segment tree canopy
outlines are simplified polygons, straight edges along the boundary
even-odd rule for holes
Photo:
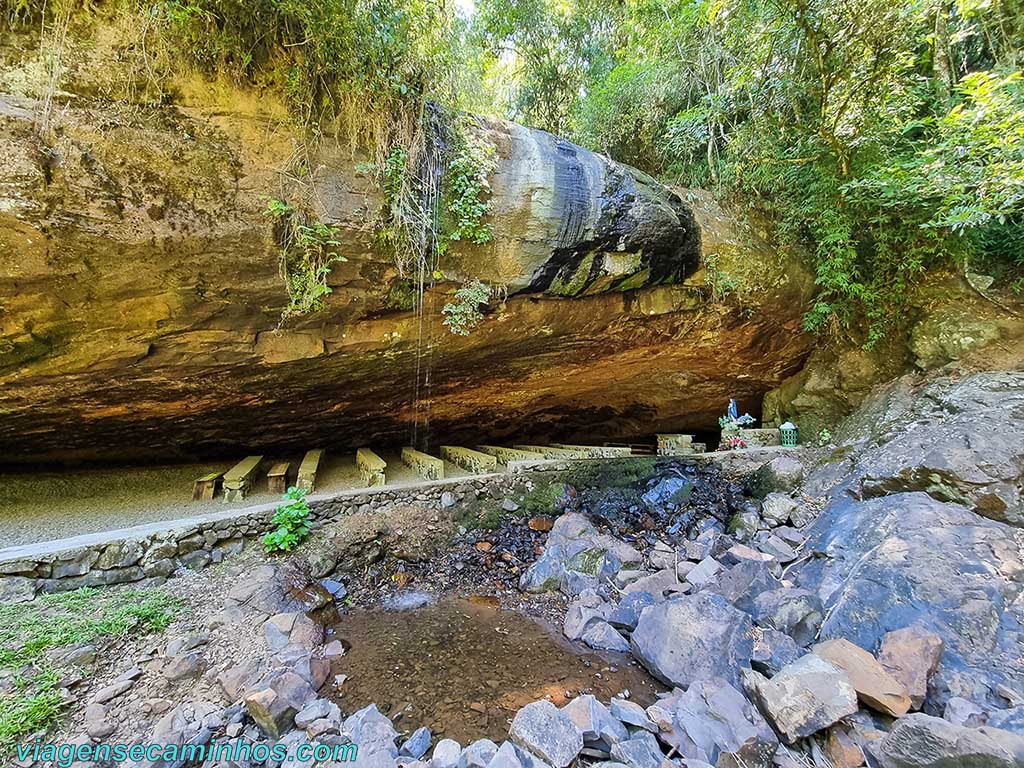
[[[140,46],[150,74],[160,68],[159,49],[169,69],[186,62],[202,71],[280,90],[298,119],[315,131],[326,120],[341,121],[351,139],[373,148],[384,178],[389,158],[406,157],[411,168],[430,116],[429,105],[506,117],[553,132],[649,172],[667,183],[710,187],[740,203],[756,207],[777,223],[779,239],[805,251],[814,265],[819,291],[805,324],[812,331],[855,334],[868,345],[896,323],[921,274],[936,267],[988,272],[1003,286],[1024,287],[1024,0],[466,0],[457,8],[448,0],[108,0],[107,5],[132,8],[143,20]],[[93,0],[0,0],[8,24],[46,28],[45,16],[72,7],[92,13],[104,3]]]

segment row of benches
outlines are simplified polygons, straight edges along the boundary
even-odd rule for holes
[[[410,447],[402,448],[401,460],[425,480],[439,480],[445,478],[444,462],[448,461],[476,475],[498,471],[498,462],[513,468],[548,459],[616,458],[638,455],[634,445],[587,446],[556,443],[548,446],[523,444],[510,447],[481,445],[474,449],[457,446],[439,446],[440,459]],[[213,499],[219,488],[223,486],[225,502],[244,499],[252,489],[263,462],[263,455],[248,456],[225,473],[214,472],[197,479],[193,487],[193,499]],[[386,462],[369,448],[359,448],[356,453],[356,462],[364,487],[385,486]],[[657,454],[662,455],[683,455],[687,453],[703,452],[704,446],[693,442],[690,435],[658,435]],[[323,448],[307,452],[298,469],[296,486],[312,493],[319,467],[324,455]],[[280,462],[272,465],[267,473],[269,492],[277,494],[284,493],[288,485],[289,462]]]
[[[193,500],[209,500],[214,498],[219,490],[223,489],[224,501],[229,502],[244,499],[252,490],[264,464],[264,456],[254,455],[245,458],[225,472],[212,472],[195,480],[193,484]],[[316,476],[325,452],[322,448],[307,451],[298,468],[295,486],[313,493],[316,482]],[[267,472],[268,492],[279,495],[285,493],[288,487],[288,480],[291,464],[286,461],[272,464]]]

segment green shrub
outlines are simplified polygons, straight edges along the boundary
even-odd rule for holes
[[[310,509],[306,498],[308,491],[291,486],[284,495],[284,499],[290,502],[277,508],[271,522],[276,528],[264,536],[262,540],[265,550],[269,553],[290,551],[307,539],[311,530]]]
[[[484,317],[479,307],[490,300],[492,289],[487,285],[478,280],[470,283],[457,290],[453,301],[448,303],[442,308],[442,312],[445,316],[443,322],[450,330],[452,334],[464,336],[468,336],[473,329],[477,327]]]

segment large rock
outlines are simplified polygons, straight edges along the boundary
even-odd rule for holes
[[[816,591],[823,603],[826,617],[819,633],[822,639],[845,638],[865,649],[877,649],[886,633],[915,624],[938,635],[946,646],[932,683],[935,711],[940,711],[949,695],[970,698],[989,695],[1000,682],[1024,689],[1024,662],[1018,649],[1024,645],[1017,600],[1024,570],[1012,527],[980,517],[961,505],[941,502],[924,493],[902,493],[861,502],[844,496],[835,497],[809,531],[808,550],[825,554],[794,569],[801,585]]]
[[[781,583],[772,573],[769,564],[763,561],[747,560],[733,566],[718,576],[709,589],[721,595],[738,609],[747,613],[753,613],[756,598],[764,593],[773,591],[781,587]]]
[[[754,705],[738,690],[722,680],[696,682],[677,698],[673,714],[674,719],[672,733],[678,737],[671,742],[683,757],[723,766],[746,766],[750,768],[765,768],[770,765],[778,746],[778,739]]]
[[[628,739],[619,742],[611,748],[611,758],[633,768],[660,768],[665,758],[656,737],[648,732],[640,731],[635,733]]]
[[[748,489],[755,497],[764,499],[774,492],[790,493],[798,488],[804,476],[804,466],[799,460],[791,456],[781,455],[770,460],[758,468],[748,481]]]
[[[987,733],[983,730],[957,726],[945,720],[919,713],[915,713],[899,719],[879,745],[878,752],[884,768],[1019,768],[1023,763],[1017,760],[1012,749],[1008,750],[999,734]]]
[[[549,533],[544,552],[521,576],[519,585],[522,590],[530,592],[540,592],[561,589],[565,586],[569,573],[578,577],[611,578],[624,566],[637,564],[642,561],[642,556],[631,546],[609,535],[599,533],[585,516],[577,513],[568,513],[559,517]]]
[[[784,588],[758,594],[755,599],[752,614],[758,624],[790,635],[799,646],[806,646],[815,639],[823,618],[823,611],[821,601],[816,594],[808,590],[797,588]]]
[[[927,695],[928,681],[938,668],[942,655],[944,645],[941,637],[920,627],[907,627],[886,633],[882,640],[878,658],[883,667],[908,690],[913,709],[920,709]]]
[[[914,491],[925,492],[939,500],[961,503],[981,515],[1015,525],[1024,525],[1024,492],[1018,480],[1024,471],[1024,373],[980,373],[957,382],[938,380],[921,395],[911,398],[902,414],[892,407],[872,429],[883,434],[878,444],[863,452],[852,473],[852,481],[863,496],[871,496]],[[915,424],[913,429],[900,428],[906,422]],[[901,394],[898,386],[890,397]]]
[[[746,679],[748,686],[756,697],[762,711],[787,743],[792,743],[832,725],[842,718],[854,713],[858,710],[857,695],[845,672],[818,656],[809,653],[789,665],[769,680],[754,672],[747,673]]]
[[[177,103],[131,114],[112,136],[85,102],[118,66],[127,41],[118,25],[100,19],[71,33],[98,36],[68,44],[90,52],[62,82],[61,134],[53,142],[54,167],[37,162],[36,101],[7,95],[0,110],[7,184],[0,207],[0,250],[5,256],[0,292],[6,323],[0,338],[0,438],[12,458],[181,456],[196,450],[222,454],[231,446],[303,449],[311,445],[356,446],[370,433],[383,442],[404,440],[409,426],[408,378],[419,348],[415,316],[409,309],[415,283],[397,272],[394,254],[376,242],[373,223],[387,202],[371,174],[343,146],[353,137],[339,136],[310,150],[308,178],[281,188],[278,170],[302,130],[285,127],[267,142],[261,128],[285,109],[269,90],[239,112],[240,92],[197,86],[183,111]],[[691,205],[646,175],[549,133],[490,119],[478,128],[495,149],[496,168],[488,180],[489,224],[495,240],[482,246],[465,241],[448,244],[437,291],[451,294],[465,278],[509,288],[500,323],[489,317],[470,337],[453,336],[434,313],[429,332],[447,382],[459,382],[460,398],[438,398],[431,420],[455,439],[508,435],[502,423],[528,424],[537,432],[616,437],[625,418],[652,431],[664,423],[711,428],[724,391],[751,402],[791,372],[811,348],[811,337],[794,333],[811,287],[804,269],[720,210],[709,217],[709,232],[731,226],[738,232],[714,252],[733,277],[755,272],[757,287],[743,294],[758,312],[713,302],[678,285],[699,268],[701,241]],[[288,299],[264,196],[272,194],[297,205],[308,200],[314,217],[338,228],[338,252],[348,260],[333,266],[323,310],[278,325]],[[512,369],[529,370],[532,386],[514,403],[499,404],[493,393]],[[0,69],[5,82],[36,49],[12,50]],[[346,408],[321,408],[338,382],[346,389]],[[293,418],[297,402],[319,411],[309,424]],[[668,343],[684,318],[690,325],[686,343]],[[114,100],[99,110],[108,114],[131,105]],[[657,383],[660,375],[681,376],[671,388]],[[179,137],[188,135],[189,152],[179,152]]]
[[[628,738],[628,733],[621,721],[614,717],[606,707],[592,695],[586,694],[577,697],[564,706],[563,711],[580,730],[585,744],[590,745],[599,742],[608,748],[617,743]]]
[[[260,689],[250,693],[245,697],[244,702],[249,714],[265,733],[272,737],[277,738],[284,734],[294,723],[294,718],[308,700],[315,696],[314,691],[305,680],[291,672],[283,672]]]
[[[669,684],[685,687],[698,680],[722,678],[737,686],[741,668],[749,667],[753,649],[752,624],[750,617],[732,606],[719,595],[705,592],[696,595],[676,597],[645,609],[629,641],[635,656],[656,677]]]
[[[537,755],[555,768],[564,768],[575,759],[583,747],[583,735],[581,730],[565,712],[558,710],[550,701],[542,700],[527,705],[518,711],[512,722],[509,733],[513,742],[524,749]]]
[[[878,711],[893,717],[899,717],[909,712],[911,700],[906,688],[888,673],[869,652],[842,638],[823,642],[814,646],[813,653],[830,662],[845,671],[859,698],[866,705]]]

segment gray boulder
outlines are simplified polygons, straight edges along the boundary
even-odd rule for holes
[[[799,658],[801,652],[792,637],[775,630],[770,629],[754,628],[754,647],[751,662],[752,668],[770,677]]]
[[[772,528],[784,525],[790,520],[790,514],[796,509],[797,504],[789,495],[784,493],[773,492],[766,495],[761,505],[761,516]]]
[[[583,736],[581,731],[567,714],[559,710],[549,701],[541,700],[527,705],[518,711],[513,720],[510,729],[510,736],[513,742],[522,748],[537,755],[555,768],[564,768],[575,759],[583,747]]]
[[[567,611],[563,624],[563,633],[569,640],[576,641],[581,639],[591,625],[598,623],[604,623],[611,611],[610,606],[602,601],[598,602],[583,600],[578,600],[571,605]]]
[[[822,603],[816,594],[806,589],[794,588],[784,588],[760,593],[753,602],[752,614],[758,625],[776,630],[791,636],[798,645],[805,646],[814,641],[823,619]]]
[[[941,501],[960,503],[982,516],[1015,525],[1024,525],[1024,494],[1019,479],[1024,472],[1024,373],[999,372],[978,374],[956,382],[938,380],[923,395],[912,400],[907,413],[887,413],[888,420],[874,427],[876,431],[885,430],[884,439],[863,454],[855,469],[856,482],[863,496],[877,496],[916,491],[924,492]],[[914,424],[914,429],[899,428],[902,423]]]
[[[775,457],[758,468],[748,480],[747,489],[755,498],[764,499],[772,492],[781,492],[788,493],[794,491],[800,485],[804,475],[804,466],[800,461],[790,456],[785,455]]]
[[[343,724],[343,731],[359,748],[359,755],[381,752],[389,754],[393,757],[398,755],[398,750],[394,743],[399,734],[394,728],[391,721],[377,709],[376,705],[372,704],[347,717]]]
[[[915,712],[899,719],[878,746],[878,755],[884,768],[1018,768],[1021,764],[1002,742],[1002,735],[985,732],[990,729],[965,728],[938,718]]]
[[[770,565],[763,561],[747,560],[733,566],[719,576],[709,589],[722,596],[738,609],[747,613],[753,613],[755,599],[763,593],[778,589],[781,585],[778,579],[772,574]]]
[[[400,755],[417,759],[421,758],[426,753],[430,746],[432,736],[429,728],[425,727],[420,727],[403,743],[399,751]]]
[[[753,671],[746,675],[747,688],[757,700],[762,711],[785,741],[790,744],[830,726],[842,718],[858,712],[857,695],[846,674],[828,661],[809,653],[784,668],[770,680]]]
[[[590,624],[581,636],[582,641],[588,646],[596,650],[603,650],[627,653],[630,649],[628,641],[606,621],[599,621]]]
[[[719,595],[704,592],[696,595],[676,597],[645,609],[630,640],[634,656],[656,677],[668,684],[686,687],[696,680],[722,678],[738,686],[740,670],[749,666],[753,650],[752,623],[749,615],[735,608]]]
[[[801,585],[818,593],[826,614],[820,632],[821,639],[846,638],[865,649],[877,649],[888,631],[916,625],[939,636],[946,646],[929,688],[938,712],[951,695],[975,699],[980,681],[990,690],[1000,683],[1024,688],[1024,659],[1018,650],[1024,645],[1020,608],[1013,602],[1021,591],[1024,563],[1014,540],[1014,528],[980,517],[961,505],[940,502],[925,493],[903,493],[862,502],[841,495],[831,502],[809,531],[808,550],[825,554],[793,569]]]
[[[657,739],[652,733],[642,731],[634,734],[631,738],[621,741],[613,746],[611,750],[611,758],[633,768],[660,768],[665,757]]]
[[[652,732],[657,732],[658,727],[643,708],[637,703],[624,698],[613,698],[610,703],[609,709],[612,716],[629,726],[646,730]]]
[[[466,747],[462,750],[457,764],[457,768],[486,768],[491,761],[495,756],[498,750],[497,744],[489,739],[479,739]]]
[[[521,575],[519,587],[525,592],[541,592],[562,589],[565,584],[568,572],[573,572],[572,581],[579,592],[592,584],[588,577],[599,580],[613,577],[623,566],[634,565],[642,562],[642,556],[631,546],[611,536],[599,533],[586,517],[577,513],[567,513],[558,518],[550,531],[544,553]]]
[[[755,706],[736,688],[721,680],[695,682],[677,700],[674,712],[674,732],[680,735],[678,742],[672,744],[684,758],[701,760],[713,765],[732,765],[750,768],[768,768],[779,745],[777,737]]]
[[[607,617],[607,621],[614,627],[631,631],[636,627],[643,609],[658,602],[651,593],[643,591],[635,591],[625,594]]]
[[[568,703],[562,710],[580,730],[585,744],[588,745],[599,742],[609,747],[627,738],[629,734],[621,721],[613,716],[607,707],[590,694],[579,696]]]
[[[442,739],[435,747],[431,757],[430,765],[434,768],[456,768],[462,751],[462,747],[458,742],[451,739]]]

